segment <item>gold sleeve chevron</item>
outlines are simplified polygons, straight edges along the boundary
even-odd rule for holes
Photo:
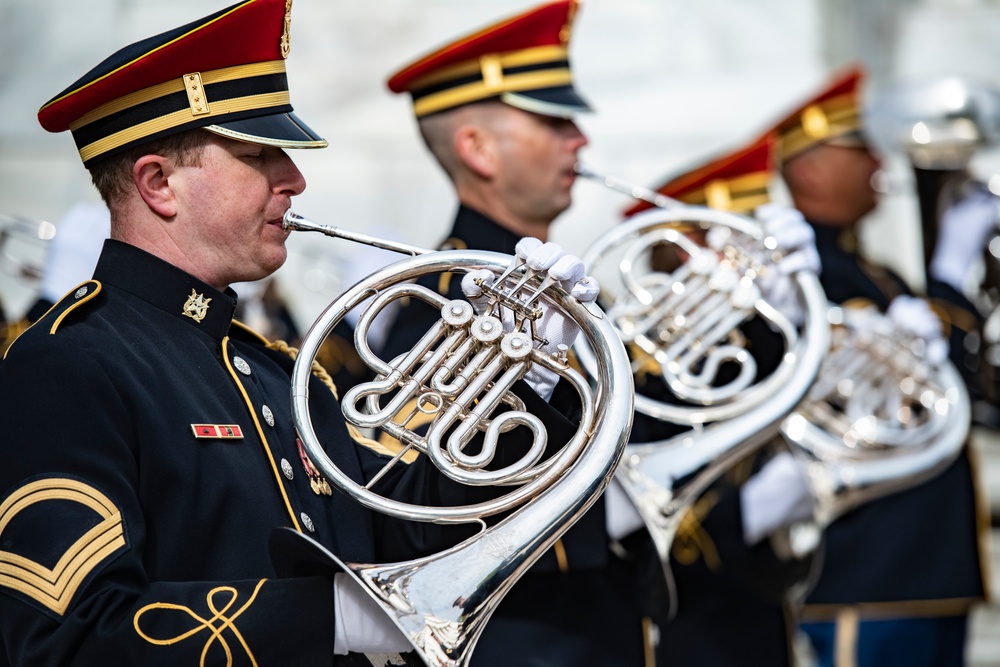
[[[81,584],[87,576],[119,549],[126,545],[121,514],[117,507],[104,495],[92,487],[78,480],[59,478],[47,478],[26,484],[16,491],[0,505],[0,543],[3,543],[3,532],[20,512],[37,504],[55,500],[75,502],[90,509],[102,519],[99,523],[79,537],[59,559],[55,566],[50,569],[30,559],[8,551],[0,550],[0,586],[14,590],[35,600],[60,616],[64,614]]]

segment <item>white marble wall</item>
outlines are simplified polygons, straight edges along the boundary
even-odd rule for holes
[[[649,185],[719,150],[742,143],[821,84],[832,67],[860,57],[873,69],[875,87],[897,76],[948,73],[975,74],[999,83],[1000,5],[984,0],[907,1],[825,0],[586,0],[576,25],[572,53],[578,85],[598,111],[579,120],[591,141],[583,156],[591,163],[623,178]],[[400,65],[459,34],[530,6],[525,0],[296,0],[293,15],[293,46],[289,66],[293,103],[303,118],[330,140],[330,149],[295,153],[310,185],[295,207],[304,214],[361,231],[395,236],[408,242],[432,246],[444,233],[456,205],[448,185],[419,142],[407,99],[388,93],[383,81]],[[68,135],[48,135],[34,119],[38,107],[118,47],[226,6],[226,0],[31,0],[0,0],[0,156],[0,212],[55,220],[77,199],[95,197]],[[278,274],[302,321],[311,320],[336,289],[347,258],[360,252],[327,239],[292,237],[292,261]],[[918,244],[914,202],[908,195],[890,198],[868,229],[873,251],[915,279]],[[583,181],[577,185],[575,205],[555,224],[553,236],[578,252],[617,218],[627,202],[623,196]],[[0,291],[11,312],[25,306],[32,294],[0,275]],[[1000,171],[1000,161],[985,155],[978,169]]]

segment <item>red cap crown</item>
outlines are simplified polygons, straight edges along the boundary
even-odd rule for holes
[[[244,140],[293,147],[326,145],[298,120],[288,116],[291,111],[284,60],[290,49],[290,0],[246,0],[204,18],[121,49],[44,105],[38,113],[39,123],[50,132],[72,130],[84,163],[122,151],[134,145],[197,127],[206,127]],[[248,123],[248,119],[270,117],[265,135],[256,134],[264,125]]]
[[[775,125],[772,131],[777,135],[779,159],[785,161],[815,145],[839,140],[851,141],[852,145],[860,144],[859,134],[861,125],[859,102],[860,87],[865,74],[860,66],[854,66],[835,77],[823,90],[801,105],[781,121]]]
[[[579,0],[558,0],[541,6],[495,24],[457,40],[423,57],[394,74],[386,85],[395,93],[409,92],[413,97],[415,114],[420,117],[473,102],[499,97],[510,104],[510,98],[527,99],[524,108],[540,113],[563,116],[589,108],[573,89],[568,57],[572,23],[578,8]]]
[[[657,193],[694,205],[701,205],[716,209],[739,213],[746,213],[769,201],[768,186],[773,174],[774,138],[770,135],[766,135],[749,146],[723,156],[674,178],[658,188]],[[651,203],[641,202],[626,211],[624,216],[628,217],[652,207]]]

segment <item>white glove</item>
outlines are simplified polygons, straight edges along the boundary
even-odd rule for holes
[[[57,302],[71,289],[91,278],[103,245],[110,232],[110,212],[102,205],[80,202],[70,208],[57,224],[57,230],[47,252],[41,285],[40,296],[52,302]]]
[[[600,290],[597,280],[584,274],[585,268],[582,261],[574,255],[567,254],[557,243],[541,243],[538,239],[527,237],[520,240],[516,247],[516,254],[531,269],[538,272],[545,272],[576,299],[584,303],[595,301]],[[542,315],[534,324],[537,337],[547,340],[547,344],[538,348],[548,354],[556,352],[559,345],[572,346],[580,330],[575,322],[560,311],[540,303]],[[477,279],[491,285],[497,277],[490,271],[484,269],[467,273],[463,278],[461,284],[463,292],[479,314],[485,309],[487,300],[480,285],[476,284]],[[533,364],[524,379],[540,397],[547,401],[551,396],[558,381],[558,374]],[[505,328],[509,330],[513,327],[513,321],[504,317]]]
[[[367,593],[348,574],[338,573],[334,575],[335,632],[334,637],[334,655],[345,655],[349,652],[368,653],[399,653],[413,650],[413,647],[389,617]]]
[[[784,253],[779,262],[773,262],[770,256],[773,251],[766,249],[757,256],[768,265],[770,271],[759,283],[765,300],[788,317],[795,325],[801,325],[805,319],[795,284],[791,277],[799,271],[820,272],[821,264],[815,242],[815,234],[813,229],[798,210],[781,204],[771,203],[757,207],[755,214],[766,235],[774,238],[778,245],[778,249]]]
[[[768,462],[740,488],[744,542],[749,546],[753,546],[781,527],[796,522],[814,518],[815,503],[806,478],[791,454],[787,452],[781,452]]]
[[[618,540],[643,527],[644,523],[638,511],[618,481],[613,478],[604,494],[606,511],[605,516],[607,534],[613,540]]]
[[[893,299],[888,308],[886,313],[891,322],[900,329],[905,332],[923,339],[926,346],[926,358],[929,363],[937,365],[947,359],[949,351],[949,342],[943,338],[941,321],[925,300],[905,295],[901,295]]]
[[[985,244],[987,235],[1000,221],[1000,199],[984,188],[976,191],[951,206],[941,217],[936,246],[929,268],[931,276],[949,285],[958,291],[963,292],[966,273],[970,266],[974,265]]]

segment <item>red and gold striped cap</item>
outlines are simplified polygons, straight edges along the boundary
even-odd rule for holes
[[[199,127],[242,141],[291,148],[319,148],[328,144],[292,114],[285,65],[290,47],[290,22],[291,0],[245,0],[199,20],[133,44],[115,53],[44,105],[37,114],[42,127],[51,132],[71,131],[85,166],[124,151],[136,145]]]
[[[423,57],[392,75],[386,85],[395,93],[409,92],[412,96],[415,114],[418,118],[474,102],[497,98],[506,103],[531,112],[558,117],[569,117],[578,112],[591,109],[573,87],[568,54],[568,47],[579,0],[561,0],[545,4],[461,38]]]
[[[774,126],[773,131],[778,137],[778,160],[785,161],[820,143],[836,143],[841,145],[862,146],[860,107],[859,95],[864,73],[860,66],[854,66],[837,76],[821,91]]]
[[[674,178],[658,188],[658,193],[692,205],[699,205],[736,213],[749,213],[757,207],[770,201],[768,187],[773,175],[773,160],[775,143],[772,135],[766,135],[751,145],[723,156]],[[626,211],[624,215],[628,217],[652,207],[651,203],[641,202]]]

